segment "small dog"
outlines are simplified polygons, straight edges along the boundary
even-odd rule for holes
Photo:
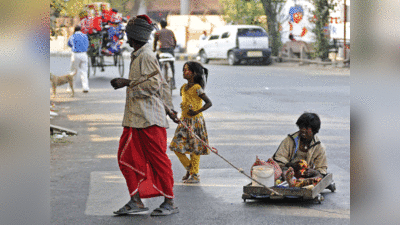
[[[76,69],[73,73],[61,76],[56,76],[51,73],[50,74],[50,79],[52,86],[53,92],[53,96],[57,95],[56,94],[56,90],[57,86],[60,86],[64,84],[69,83],[70,86],[72,91],[72,98],[74,95],[73,81],[75,74],[76,76],[77,71]]]

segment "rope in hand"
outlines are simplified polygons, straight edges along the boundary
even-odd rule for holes
[[[178,123],[182,124],[196,139],[197,139],[208,149],[215,154],[221,158],[234,168],[247,177],[253,181],[254,181],[265,188],[269,191],[274,195],[282,196],[283,195],[261,183],[255,179],[250,176],[246,174],[242,168],[239,168],[234,165],[229,161],[219,154],[217,149],[213,147],[211,147],[206,143],[197,135],[194,132],[192,128],[188,126],[185,122],[178,118],[177,117]],[[146,76],[144,80],[140,82],[133,83],[133,84],[129,86],[131,87],[135,86],[146,81],[150,78],[154,76],[160,72],[158,70]],[[170,109],[164,102],[160,96],[157,96],[161,101],[164,105],[165,108],[168,113],[169,114],[176,115],[175,112]]]

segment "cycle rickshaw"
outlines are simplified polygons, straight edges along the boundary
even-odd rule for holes
[[[89,39],[89,47],[87,53],[89,58],[88,63],[88,77],[95,76],[96,72],[96,68],[100,68],[100,71],[104,71],[106,67],[114,66],[118,68],[118,70],[120,77],[124,77],[124,68],[123,49],[120,49],[112,54],[108,54],[103,51],[103,49],[110,41],[108,37],[109,36],[108,31],[109,25],[105,25],[101,31],[88,35]],[[123,38],[119,38],[118,42],[120,46],[122,41],[123,43]],[[124,29],[121,29],[122,33],[124,32]],[[113,58],[110,61],[109,58],[111,57]]]

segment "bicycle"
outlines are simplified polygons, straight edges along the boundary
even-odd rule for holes
[[[172,54],[168,53],[164,53],[158,52],[157,55],[158,60],[160,64],[161,74],[163,77],[167,82],[169,86],[171,95],[172,95],[172,90],[175,89],[175,83],[174,79],[170,62],[174,62],[175,61],[175,57]]]

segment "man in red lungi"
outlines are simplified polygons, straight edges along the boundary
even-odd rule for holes
[[[120,169],[126,180],[131,200],[114,214],[126,214],[146,211],[149,209],[142,203],[141,198],[149,198],[159,196],[164,196],[165,200],[159,207],[153,211],[151,215],[168,215],[179,212],[173,201],[174,196],[173,191],[173,185],[174,183],[171,162],[166,153],[167,147],[167,136],[166,129],[168,125],[166,114],[175,122],[179,122],[175,111],[171,112],[165,109],[164,103],[172,110],[172,103],[168,85],[162,77],[160,71],[157,59],[151,48],[151,45],[147,42],[154,27],[150,18],[146,15],[141,15],[128,21],[126,28],[126,32],[128,39],[128,44],[135,49],[131,55],[131,62],[130,66],[129,79],[121,78],[116,78],[110,81],[115,90],[127,86],[125,111],[122,125],[124,129],[120,140],[118,154],[118,162]],[[157,74],[146,81],[139,84],[138,83],[146,80],[147,75]]]

